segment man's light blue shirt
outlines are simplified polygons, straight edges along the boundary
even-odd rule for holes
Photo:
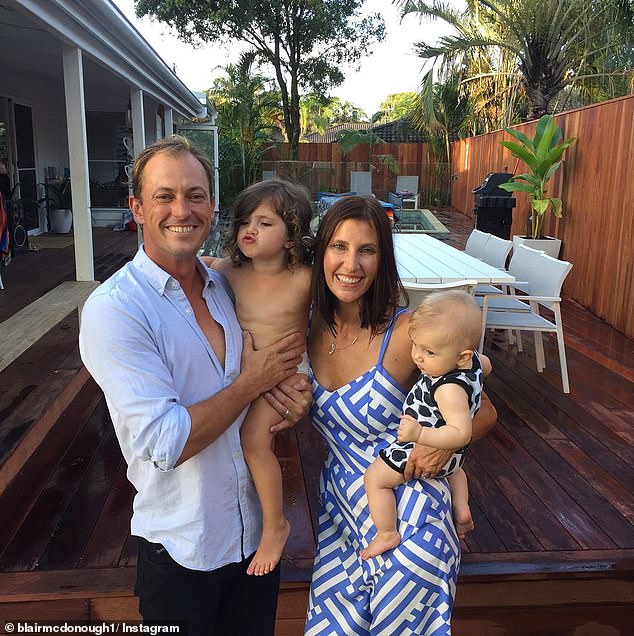
[[[186,407],[207,399],[232,383],[240,372],[242,336],[226,281],[219,273],[207,269],[199,259],[197,266],[204,280],[203,297],[212,316],[224,329],[226,350],[224,370],[196,320],[193,310],[178,282],[149,258],[141,246],[134,259],[93,292],[83,308],[80,335],[80,351],[83,362],[103,391],[123,454],[128,465],[128,478],[137,490],[131,527],[133,534],[164,545],[174,560],[187,568],[207,571],[240,561],[256,550],[261,531],[260,507],[241,449],[239,430],[246,411],[216,440],[192,458],[175,467],[190,433],[191,421]]]

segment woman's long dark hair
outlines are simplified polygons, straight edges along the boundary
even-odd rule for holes
[[[339,224],[349,219],[367,221],[376,232],[379,250],[379,265],[375,280],[368,290],[362,303],[360,315],[362,328],[370,327],[371,337],[383,332],[398,309],[401,297],[408,305],[409,299],[398,275],[396,264],[390,223],[386,213],[376,199],[371,197],[350,196],[342,198],[333,205],[322,220],[314,245],[314,263],[312,271],[311,292],[314,316],[322,320],[332,334],[336,336],[335,312],[337,300],[326,283],[323,264],[325,252]]]

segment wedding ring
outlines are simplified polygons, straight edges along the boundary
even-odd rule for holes
[[[283,416],[283,419],[286,419],[290,412],[290,409],[287,408],[286,411]]]

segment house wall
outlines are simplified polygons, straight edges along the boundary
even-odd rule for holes
[[[3,73],[2,86],[2,95],[31,107],[32,111],[35,143],[36,147],[37,180],[40,184],[45,181],[47,167],[51,166],[60,169],[60,173],[69,166],[68,145],[66,122],[65,101],[63,81],[42,76],[38,77],[26,76],[9,71]],[[86,111],[117,112],[125,113],[128,103],[120,94],[94,90],[93,86],[86,89]],[[145,130],[146,143],[149,144],[156,140],[156,113],[159,105],[157,101],[145,95],[144,102]],[[93,208],[94,225],[113,226],[119,223],[123,209],[114,208],[97,211]],[[45,213],[43,208],[40,217],[40,228],[44,230]]]
[[[45,181],[47,165],[63,169],[69,166],[63,85],[45,76],[34,76],[20,74],[7,70],[3,75],[1,90],[4,97],[9,98],[15,102],[31,107],[35,148],[36,170],[36,179],[39,184]],[[46,213],[43,204],[40,209],[40,230],[46,230]],[[43,190],[38,188],[38,196],[43,196]]]
[[[64,94],[63,87],[58,82],[43,76],[39,77],[26,76],[8,71],[3,73],[2,86],[2,94],[16,101],[32,107],[34,134],[36,149],[37,175],[38,181],[44,181],[46,166],[68,166],[68,157]]]

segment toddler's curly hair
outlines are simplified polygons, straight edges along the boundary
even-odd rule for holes
[[[237,266],[249,260],[240,250],[237,239],[241,222],[249,218],[261,204],[268,202],[285,223],[287,229],[290,246],[286,251],[287,266],[291,271],[297,264],[311,264],[313,239],[310,224],[313,213],[313,208],[308,191],[302,186],[277,178],[272,178],[251,185],[239,194],[234,203],[234,216],[231,230],[224,247],[233,264]]]

